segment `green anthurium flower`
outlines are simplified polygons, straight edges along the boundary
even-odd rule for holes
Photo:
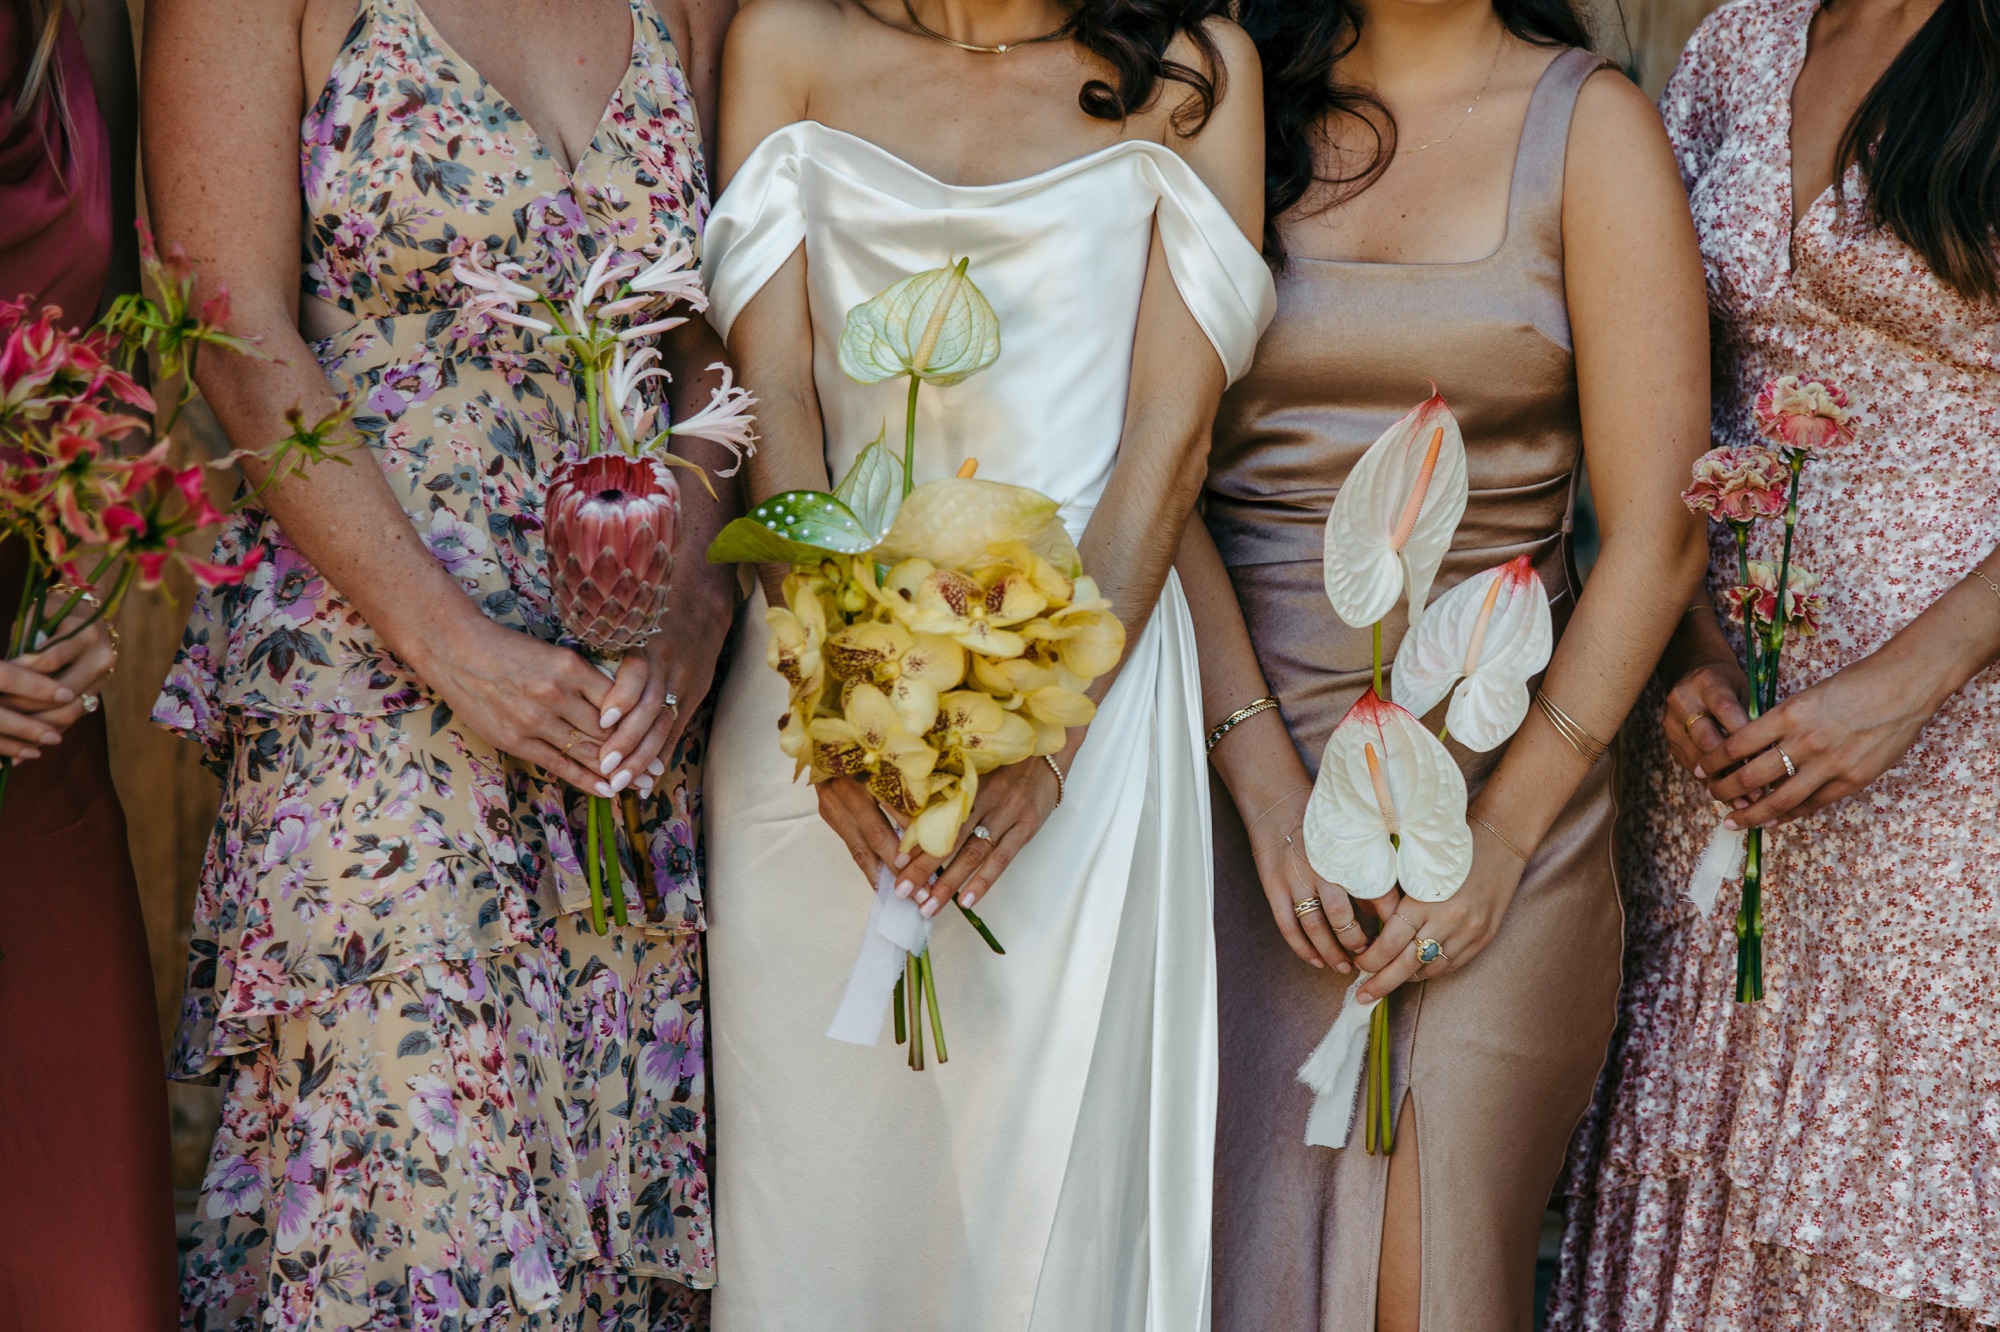
[[[839,361],[844,372],[860,383],[873,384],[907,375],[936,386],[955,385],[991,365],[1000,353],[1000,324],[991,306],[967,275],[968,259],[957,264],[920,273],[896,282],[876,296],[849,311],[839,346]]]

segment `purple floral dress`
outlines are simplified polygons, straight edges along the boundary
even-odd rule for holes
[[[599,939],[584,918],[573,794],[464,729],[263,514],[249,511],[224,531],[223,559],[263,558],[244,585],[202,594],[154,718],[205,744],[225,790],[199,890],[173,1076],[223,1084],[226,1102],[182,1275],[183,1325],[192,1329],[542,1329],[656,1332],[698,1326],[715,1267],[708,1200],[698,792],[705,719],[697,719],[654,797],[633,808],[627,864],[643,864],[644,917]],[[576,389],[516,332],[464,313],[451,262],[474,249],[522,263],[542,286],[564,296],[603,246],[650,251],[669,238],[697,239],[707,202],[695,113],[669,36],[646,0],[634,0],[632,61],[582,161],[565,171],[517,112],[444,42],[413,0],[367,0],[301,133],[305,289],[357,319],[315,350],[420,537],[492,619],[545,640],[558,640],[539,522],[548,465],[570,444]]]

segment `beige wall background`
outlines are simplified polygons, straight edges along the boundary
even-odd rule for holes
[[[152,726],[147,719],[158,684],[172,661],[193,591],[183,578],[159,598],[135,597],[122,616],[122,665],[105,693],[113,764],[124,805],[151,948],[163,1046],[170,1041],[178,1007],[194,890],[216,809],[217,782],[201,767],[197,748]],[[1657,97],[1687,37],[1716,0],[1598,0],[1592,15],[1600,50],[1623,65],[1648,92]],[[170,1095],[176,1187],[187,1192],[198,1188],[220,1100],[215,1089],[173,1084]],[[212,417],[197,402],[177,432],[177,446],[191,456],[215,456],[227,450]],[[129,0],[135,23],[143,20],[144,0]]]

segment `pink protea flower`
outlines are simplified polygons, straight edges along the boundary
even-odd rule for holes
[[[1718,521],[1745,523],[1782,514],[1786,508],[1791,469],[1774,449],[1752,446],[1714,448],[1697,460],[1693,470],[1693,483],[1681,496],[1690,511],[1712,517]]]
[[[1787,569],[1785,599],[1786,627],[1805,636],[1814,636],[1820,631],[1827,606],[1826,597],[1819,592],[1821,578],[1812,571],[1795,563]],[[1747,604],[1753,624],[1767,628],[1773,623],[1777,609],[1777,564],[1751,559],[1749,565],[1750,583],[1730,588],[1724,596],[1731,615],[1740,618]]]
[[[1854,436],[1847,395],[1838,386],[1822,380],[1786,375],[1765,382],[1755,401],[1752,411],[1758,433],[1785,448],[1799,452],[1852,443]]]
[[[546,500],[545,533],[556,610],[566,628],[587,646],[603,653],[622,654],[645,645],[667,610],[680,512],[679,487],[663,462],[613,453],[594,455],[561,465],[555,472]]]

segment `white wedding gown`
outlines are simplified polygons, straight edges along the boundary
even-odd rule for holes
[[[824,1035],[864,928],[872,891],[776,743],[786,690],[766,664],[762,597],[747,610],[715,720],[705,786],[718,1270],[716,1332],[1201,1332],[1208,1327],[1211,1171],[1217,1071],[1209,818],[1195,643],[1180,583],[1171,577],[1069,772],[1065,801],[980,907],[1008,954],[995,957],[954,910],[941,915],[931,943],[951,1061],[913,1074],[887,1034],[875,1049],[837,1043]],[[716,207],[703,242],[713,321],[721,333],[802,242],[807,256],[816,381],[835,479],[885,426],[899,446],[906,388],[902,380],[865,388],[842,375],[835,352],[847,311],[902,277],[964,257],[1003,325],[999,361],[961,385],[921,393],[917,479],[945,478],[976,456],[981,477],[1033,487],[1057,499],[1072,535],[1081,535],[1119,449],[1139,301],[1156,223],[1177,288],[1233,379],[1244,372],[1274,304],[1269,271],[1224,208],[1180,157],[1154,143],[1124,142],[1015,182],[948,186],[862,139],[808,120],[773,134],[752,154]]]

